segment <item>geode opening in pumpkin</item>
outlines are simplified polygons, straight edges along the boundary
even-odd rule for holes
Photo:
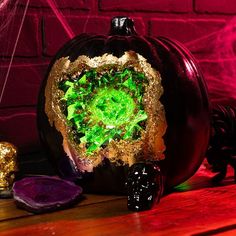
[[[61,58],[54,65],[50,73],[45,91],[46,101],[45,110],[51,125],[55,125],[56,129],[63,135],[63,147],[68,156],[81,171],[92,171],[92,169],[101,163],[105,157],[119,165],[126,164],[131,165],[137,161],[160,160],[164,158],[164,153],[165,147],[163,138],[166,128],[166,123],[164,109],[159,100],[163,92],[160,74],[140,55],[132,51],[128,51],[120,59],[107,53],[100,57],[90,58],[86,56],[79,56],[76,61],[72,62],[67,58]]]

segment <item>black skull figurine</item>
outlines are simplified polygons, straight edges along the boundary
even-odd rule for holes
[[[131,166],[129,170],[126,184],[127,188],[127,192],[128,200],[127,204],[129,209],[135,211],[140,211],[150,209],[155,203],[159,202],[161,196],[163,191],[163,178],[158,165],[152,161],[148,163],[137,163]]]

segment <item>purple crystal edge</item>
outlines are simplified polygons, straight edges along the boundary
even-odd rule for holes
[[[74,204],[80,199],[82,191],[83,191],[81,187],[69,181],[60,179],[56,177],[42,176],[33,176],[31,177],[27,177],[21,180],[15,182],[13,186],[13,197],[15,201],[17,206],[31,212],[36,213],[42,213],[57,210],[64,208],[66,208]],[[31,197],[26,195],[22,189],[22,185],[23,186],[31,182],[36,182],[40,183],[40,180],[46,180],[50,181],[55,184],[64,183],[62,184],[70,185],[71,188],[75,190],[72,195],[71,198],[67,198],[64,200],[60,200],[52,202],[49,201],[44,203],[40,203],[36,201]]]

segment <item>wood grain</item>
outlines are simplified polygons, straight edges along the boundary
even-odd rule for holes
[[[10,220],[14,220],[20,218],[28,217],[29,216],[33,216],[34,214],[18,208],[16,206],[13,199],[3,199],[1,200],[0,201],[0,224],[3,222],[5,222]],[[84,195],[82,200],[81,201],[76,207],[86,206],[96,204],[102,203],[106,201],[116,200],[120,199],[124,199],[126,197],[122,196],[96,195]],[[2,226],[3,225],[0,225],[0,230]]]
[[[211,185],[210,176],[200,171],[187,182],[191,190],[171,193],[163,197],[160,203],[151,210],[137,213],[127,210],[126,203],[126,197],[120,196],[110,196],[86,195],[86,199],[82,201],[73,208],[61,211],[39,215],[33,215],[21,210],[17,209],[11,200],[4,200],[0,201],[0,236],[11,235],[35,235],[39,236],[48,235],[127,235],[189,235],[235,235],[236,229],[236,203],[235,199],[236,193],[236,187],[233,183],[233,179],[230,175],[221,186],[215,187]]]

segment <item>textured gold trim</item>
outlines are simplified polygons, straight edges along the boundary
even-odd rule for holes
[[[86,56],[79,56],[73,63],[67,58],[61,58],[55,62],[49,75],[45,92],[46,102],[45,107],[45,111],[48,117],[50,124],[56,128],[63,135],[63,146],[66,153],[80,170],[92,171],[92,169],[101,163],[104,157],[109,158],[110,162],[115,162],[120,165],[125,164],[131,165],[137,161],[160,160],[164,158],[164,154],[165,146],[163,138],[167,127],[164,108],[160,101],[163,90],[161,83],[161,75],[148,63],[144,57],[132,51],[124,52],[124,55],[118,58],[110,54],[105,54],[99,57],[90,58]],[[67,124],[66,118],[61,111],[59,101],[63,96],[63,92],[58,89],[58,83],[69,75],[71,76],[75,76],[79,74],[84,70],[89,70],[95,67],[97,71],[103,71],[112,68],[118,71],[131,66],[135,70],[142,73],[146,76],[148,83],[144,84],[145,90],[143,100],[144,108],[148,115],[146,129],[142,134],[140,139],[131,141],[123,140],[110,142],[105,148],[95,152],[91,156],[86,155],[85,148],[81,144],[77,144],[68,137],[71,131]]]

